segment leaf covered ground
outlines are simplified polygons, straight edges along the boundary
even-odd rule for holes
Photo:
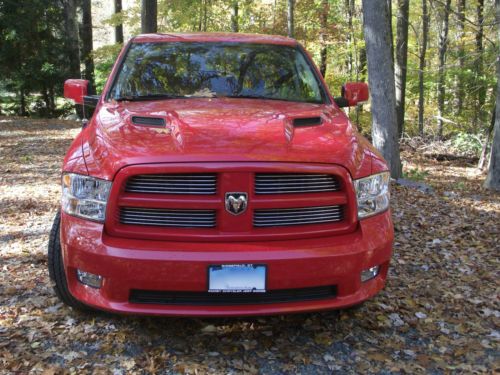
[[[49,229],[59,201],[59,172],[65,150],[79,130],[79,124],[73,122],[0,118],[0,373],[174,373],[340,373],[498,373],[500,369],[499,255],[500,251],[500,196],[484,191],[481,187],[484,176],[460,160],[438,162],[409,151],[403,152],[407,170],[433,187],[434,194],[422,193],[415,189],[397,186],[393,187],[392,202],[396,239],[390,276],[385,290],[360,308],[346,311],[243,319],[198,319],[127,317],[102,314],[87,315],[73,311],[59,303],[51,287],[47,273],[46,250]]]

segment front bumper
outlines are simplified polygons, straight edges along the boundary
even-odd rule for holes
[[[62,214],[61,220],[61,241],[65,268],[70,292],[76,298],[89,306],[112,312],[151,315],[186,316],[228,316],[263,315],[302,312],[341,308],[357,304],[371,297],[383,288],[387,275],[393,240],[393,227],[389,210],[379,215],[360,221],[357,229],[352,233],[327,237],[282,241],[221,243],[213,242],[175,242],[129,239],[108,236],[103,229],[103,225]],[[267,290],[307,288],[318,286],[337,286],[337,296],[329,299],[249,305],[175,305],[130,303],[129,299],[131,290],[178,291],[207,291],[207,266],[215,264],[234,264],[255,263],[267,265]],[[96,289],[86,286],[77,281],[76,274],[77,269],[103,276],[102,288]],[[377,265],[381,266],[379,275],[363,284],[360,279],[360,271]]]

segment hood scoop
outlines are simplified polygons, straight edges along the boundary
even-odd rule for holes
[[[132,120],[131,118],[133,124],[141,126],[145,126],[162,127],[166,125],[164,118],[152,117],[132,116]]]
[[[323,121],[321,116],[317,116],[316,117],[312,117],[296,118],[293,120],[293,126],[296,127],[303,127],[316,126],[321,125]]]
[[[296,127],[297,128],[305,128],[318,126],[323,124],[323,116],[312,116],[310,117],[299,117],[292,119],[287,119],[284,123],[284,134],[287,141],[291,143],[294,137]]]

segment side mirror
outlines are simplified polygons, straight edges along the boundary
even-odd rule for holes
[[[72,99],[76,104],[84,104],[84,98],[87,94],[89,81],[81,79],[67,79],[64,84],[64,97],[68,99]]]
[[[364,102],[368,101],[369,97],[369,88],[367,84],[362,82],[354,82],[350,83],[347,83],[342,86],[341,97],[339,98],[335,98],[335,102],[341,107],[346,107],[355,106]]]

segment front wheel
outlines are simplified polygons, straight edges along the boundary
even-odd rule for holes
[[[62,253],[60,241],[60,224],[61,218],[60,211],[58,211],[54,219],[53,225],[50,233],[48,247],[48,267],[50,279],[52,280],[54,290],[61,301],[67,305],[78,310],[87,311],[91,309],[73,297],[69,291],[63,264]]]

